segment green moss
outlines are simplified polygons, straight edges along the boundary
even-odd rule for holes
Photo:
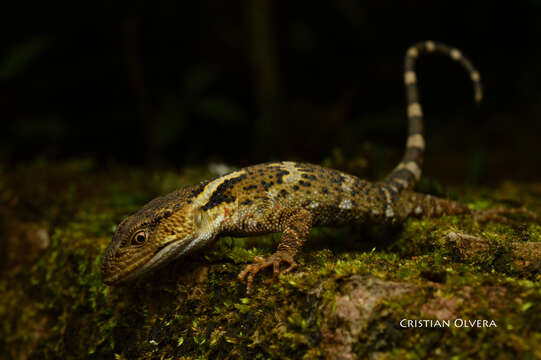
[[[348,297],[348,284],[356,277],[376,278],[414,288],[413,292],[380,301],[366,322],[366,327],[352,340],[351,351],[365,357],[381,352],[391,358],[540,357],[538,345],[541,341],[541,279],[538,268],[519,265],[512,244],[541,242],[541,224],[516,216],[506,223],[479,224],[464,216],[408,220],[403,226],[342,229],[315,229],[308,244],[298,257],[299,267],[294,273],[279,276],[269,284],[270,271],[257,275],[253,296],[246,297],[244,284],[238,282],[237,275],[253,256],[271,253],[279,241],[277,234],[246,239],[224,238],[201,256],[181,260],[130,286],[110,288],[103,284],[99,275],[101,257],[118,222],[154,196],[203,178],[207,171],[196,169],[186,170],[181,177],[172,172],[148,173],[132,169],[104,172],[97,170],[91,161],[65,164],[36,164],[19,169],[1,182],[0,195],[12,204],[2,221],[45,221],[50,229],[50,244],[35,260],[15,273],[4,272],[0,282],[0,348],[6,349],[9,358],[23,354],[35,358],[102,358],[133,359],[190,358],[319,359],[327,357],[332,332],[343,325],[334,316],[339,296]],[[497,189],[465,188],[454,190],[458,198],[479,209],[501,204],[525,203],[532,210],[541,209],[538,185],[505,183]],[[497,328],[399,328],[400,319],[433,319],[436,309],[464,319],[495,319]],[[487,240],[486,252],[469,257],[462,256],[445,240],[450,231],[467,233]],[[30,199],[39,207],[37,213],[24,206]]]

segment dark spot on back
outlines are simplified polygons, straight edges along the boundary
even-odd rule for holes
[[[340,185],[344,182],[345,178],[344,176],[340,175],[339,175],[336,177],[331,178],[331,182],[334,183],[336,183]]]
[[[245,179],[246,179],[247,175],[245,174],[240,175],[240,176],[223,181],[215,190],[212,194],[208,201],[201,209],[206,210],[213,208],[218,205],[222,203],[229,203],[234,202],[236,198],[232,195],[230,190],[234,187],[235,184]]]
[[[205,181],[205,182],[200,183],[198,187],[196,189],[192,190],[190,197],[195,197],[201,193],[204,189],[206,185],[207,185],[209,181]]]
[[[283,182],[283,176],[288,175],[289,173],[289,171],[285,170],[280,170],[282,171],[278,171],[276,175],[278,184],[282,184]]]
[[[274,182],[268,182],[268,183],[263,180],[262,179],[261,184],[266,192],[270,187],[274,185]]]

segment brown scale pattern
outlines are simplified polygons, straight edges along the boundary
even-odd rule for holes
[[[313,217],[312,221],[313,225],[339,226],[347,223],[364,222],[371,216],[370,208],[379,210],[383,195],[379,194],[375,185],[348,174],[315,165],[286,162],[262,164],[246,168],[242,180],[237,183],[225,197],[233,197],[237,200],[235,206],[224,205],[232,215],[227,227],[233,232],[250,234],[261,227],[263,222],[263,231],[275,231],[281,227],[280,219],[284,217],[282,212],[290,208],[302,208],[308,210]],[[237,216],[233,216],[233,212],[238,212]]]

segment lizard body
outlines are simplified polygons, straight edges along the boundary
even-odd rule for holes
[[[339,171],[310,164],[291,162],[273,162],[247,167],[212,180],[181,189],[151,201],[140,210],[120,223],[104,256],[101,271],[105,283],[114,284],[136,278],[160,266],[210,244],[221,235],[246,236],[277,232],[283,232],[277,251],[266,259],[256,257],[255,263],[247,266],[239,275],[240,280],[247,278],[247,290],[249,294],[255,274],[263,268],[272,266],[276,276],[283,261],[290,266],[282,272],[292,271],[296,266],[294,256],[299,251],[313,226],[340,226],[369,223],[400,223],[410,216],[435,216],[473,212],[469,208],[456,202],[418,193],[411,190],[420,177],[425,143],[423,135],[422,111],[419,101],[414,63],[422,52],[440,52],[449,56],[465,67],[473,81],[476,101],[480,101],[482,96],[479,73],[459,51],[440,43],[426,41],[414,45],[406,52],[404,80],[407,92],[409,131],[404,157],[397,167],[382,181],[372,183]]]

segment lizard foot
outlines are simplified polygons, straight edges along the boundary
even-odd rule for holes
[[[239,273],[238,277],[239,281],[243,281],[247,276],[247,295],[251,295],[252,285],[253,281],[256,274],[261,270],[268,267],[273,266],[273,276],[276,277],[280,273],[284,274],[289,272],[295,269],[297,265],[292,256],[284,252],[276,252],[270,256],[266,258],[258,256],[257,255],[254,259],[255,264],[251,264],[245,267],[243,271]],[[283,262],[289,264],[289,267],[280,272],[280,264]]]
[[[498,207],[492,209],[475,211],[473,214],[476,221],[481,222],[486,222],[490,221],[503,222],[507,221],[507,218],[503,215],[510,215],[519,213],[527,215],[531,220],[535,220],[537,218],[536,214],[529,210],[524,207],[513,209],[507,209],[502,207]]]

